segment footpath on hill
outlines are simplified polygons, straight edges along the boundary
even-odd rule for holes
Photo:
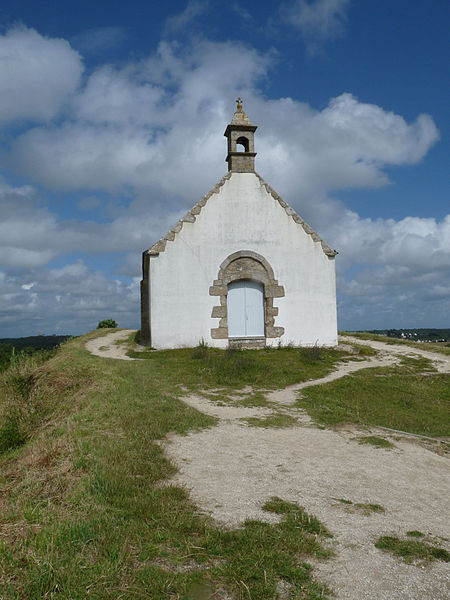
[[[450,576],[448,565],[439,561],[426,565],[408,564],[375,548],[375,541],[384,534],[404,538],[407,531],[421,531],[449,550],[450,529],[447,517],[450,491],[448,458],[432,451],[410,438],[375,428],[361,430],[351,424],[335,429],[319,429],[303,410],[293,405],[303,388],[336,380],[360,369],[396,365],[403,355],[428,358],[439,373],[450,373],[450,357],[411,347],[350,338],[346,336],[343,342],[370,346],[379,351],[378,355],[359,362],[344,363],[324,378],[299,384],[266,394],[272,406],[248,407],[239,405],[251,389],[243,390],[236,398],[236,404],[214,401],[214,394],[184,396],[183,401],[200,411],[218,418],[217,426],[185,435],[171,435],[160,443],[179,470],[172,481],[189,489],[193,499],[202,510],[226,526],[240,526],[247,518],[274,522],[278,518],[260,508],[271,497],[276,496],[298,504],[317,517],[334,534],[330,544],[335,553],[333,559],[314,564],[317,578],[331,586],[338,599],[409,600],[446,600],[450,595]],[[125,346],[115,343],[131,334],[127,329],[87,343],[87,348],[100,356],[127,359]],[[294,417],[295,422],[291,427],[273,428],[251,426],[248,420],[269,417],[275,411]],[[381,436],[394,443],[394,448],[386,449],[358,443],[356,437],[369,434]],[[369,510],[361,505],[378,505],[382,510]]]

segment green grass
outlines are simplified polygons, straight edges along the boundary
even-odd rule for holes
[[[295,348],[291,347],[271,348],[260,350],[224,350],[216,349],[200,344],[197,348],[159,351],[128,352],[129,356],[146,361],[149,371],[173,372],[173,379],[191,389],[200,389],[222,387],[240,389],[248,385],[258,388],[273,389],[280,388],[310,379],[322,377],[332,370],[335,364],[344,357],[349,357],[348,353],[336,349],[324,348]]]
[[[438,352],[446,355],[450,355],[450,347],[448,343],[418,342],[385,336],[381,335],[362,332],[339,332],[339,335],[346,336],[350,336],[364,340],[383,342],[390,345],[403,345],[413,347],[411,348],[426,350],[430,352]]]
[[[157,442],[170,432],[181,434],[215,425],[215,420],[180,402],[181,386],[200,386],[204,375],[211,384],[217,376],[216,366],[191,357],[192,351],[158,352],[155,359],[130,362],[107,360],[87,354],[82,344],[99,332],[66,343],[51,360],[39,365],[31,363],[2,375],[0,410],[7,415],[13,405],[17,407],[17,428],[25,436],[0,456],[0,593],[2,600],[57,598],[64,600],[135,598],[200,600],[226,590],[235,599],[275,599],[280,581],[289,587],[292,596],[312,600],[327,596],[327,590],[315,582],[308,558],[329,556],[322,542],[328,534],[320,523],[297,505],[275,498],[263,507],[281,517],[276,524],[248,520],[242,528],[226,530],[200,514],[184,489],[166,482],[176,472]],[[243,372],[260,381],[265,381],[258,358],[249,355],[253,365]],[[282,350],[278,354],[299,362],[299,373],[291,378],[307,376],[298,353]],[[334,356],[319,360],[315,372],[322,372],[331,366]],[[236,381],[234,367],[226,381]],[[284,382],[287,373],[276,379]]]
[[[412,367],[410,362],[407,366],[371,369],[366,369],[328,384],[304,389],[302,398],[297,402],[297,406],[304,408],[317,423],[327,426],[333,426],[348,422],[366,426],[381,426],[433,437],[446,436],[450,435],[450,428],[448,417],[450,406],[450,376],[442,374],[432,374],[422,375],[417,373],[416,364]]]
[[[241,419],[246,422],[251,426],[267,428],[279,428],[290,427],[297,424],[297,419],[289,414],[281,413],[276,413],[265,417],[252,417]]]
[[[408,563],[413,563],[418,561],[421,563],[437,560],[445,562],[450,562],[450,553],[444,549],[429,543],[417,540],[403,540],[397,537],[391,536],[382,536],[376,541],[375,546],[379,549],[390,552],[395,556],[399,557]]]
[[[373,446],[377,448],[381,448],[390,449],[396,447],[390,441],[385,439],[378,436],[365,436],[357,438],[358,444],[368,444]]]

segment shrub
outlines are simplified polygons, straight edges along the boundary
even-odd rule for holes
[[[101,321],[100,321],[97,326],[97,329],[104,328],[117,328],[118,326],[117,322],[112,319],[106,319]]]

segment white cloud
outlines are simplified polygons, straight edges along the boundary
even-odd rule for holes
[[[321,111],[315,111],[307,105],[288,99],[266,102],[256,99],[257,118],[264,128],[257,140],[260,156],[261,170],[280,190],[291,198],[304,196],[310,204],[310,196],[323,196],[331,190],[378,186],[389,182],[383,167],[390,165],[412,164],[422,159],[438,138],[438,131],[431,117],[422,114],[412,123],[407,123],[401,116],[384,110],[378,106],[361,102],[350,94],[345,93],[329,101],[329,105]]]
[[[55,189],[100,189],[115,191],[131,186],[135,188],[152,187],[189,199],[203,191],[198,173],[212,173],[207,184],[212,185],[224,170],[224,145],[219,143],[235,97],[247,89],[265,74],[271,58],[235,44],[217,44],[203,42],[193,46],[192,51],[175,54],[172,46],[162,43],[157,55],[146,61],[120,69],[106,67],[92,74],[85,87],[73,100],[73,120],[56,127],[37,127],[27,131],[14,142],[10,165],[26,176]]]
[[[27,325],[22,335],[60,333],[69,333],[78,334],[95,328],[98,322],[105,318],[114,318],[122,327],[137,327],[139,306],[139,281],[136,277],[129,283],[109,279],[102,273],[91,269],[81,262],[77,262],[58,269],[32,271],[34,279],[32,289],[25,283],[21,276],[10,276],[0,272],[0,330],[5,337],[18,335],[21,322]]]
[[[350,0],[295,0],[293,3],[282,5],[282,13],[284,17],[291,25],[300,30],[301,34],[305,41],[310,55],[316,54],[327,41],[337,39],[344,35],[348,9],[350,4]]]
[[[188,1],[184,10],[170,17],[166,21],[165,27],[164,29],[166,34],[173,34],[180,33],[193,23],[193,21],[207,10],[209,3],[207,0],[188,0]]]
[[[361,101],[348,93],[340,94],[321,111],[289,98],[269,100],[260,93],[260,85],[275,62],[273,57],[234,43],[200,42],[179,50],[175,44],[161,43],[155,56],[119,67],[108,65],[95,70],[76,91],[79,72],[47,113],[53,117],[65,101],[67,119],[27,129],[12,143],[8,166],[28,179],[55,190],[72,190],[87,194],[77,205],[83,212],[100,206],[95,191],[132,198],[126,210],[118,209],[107,222],[100,223],[81,217],[67,221],[45,207],[33,186],[12,187],[0,180],[0,263],[5,272],[0,279],[0,300],[5,328],[16,319],[22,303],[26,322],[29,316],[38,332],[40,323],[50,323],[53,311],[66,332],[94,326],[97,320],[125,312],[128,325],[138,315],[136,284],[118,283],[79,262],[60,269],[40,270],[54,258],[72,254],[121,253],[111,268],[116,275],[139,278],[141,252],[162,235],[224,174],[226,142],[222,134],[232,115],[235,96],[242,95],[250,118],[260,126],[256,134],[257,170],[340,253],[337,261],[344,322],[362,323],[377,311],[380,321],[401,312],[418,320],[425,304],[431,301],[437,312],[445,308],[450,259],[450,217],[441,220],[407,217],[398,221],[363,219],[329,196],[335,190],[385,185],[388,181],[386,166],[412,165],[422,160],[439,136],[432,117],[422,114],[409,123],[400,115]],[[77,56],[63,40],[46,40],[31,30],[20,30],[29,43],[50,44],[55,66]],[[16,94],[28,95],[31,83],[25,77],[0,100],[1,106],[13,105]],[[47,93],[37,88],[33,92],[39,100]],[[34,118],[44,118],[37,108]]]
[[[75,90],[79,83],[83,68],[80,56],[70,46],[66,40],[45,38],[34,30],[21,27],[10,30],[5,34],[0,36],[0,82],[1,86],[0,103],[0,121],[9,122],[24,119],[39,121],[46,121],[53,118],[59,111],[66,100]]]
[[[0,180],[0,264],[5,270],[30,269],[43,267],[56,257],[82,252],[88,255],[109,252],[132,252],[137,266],[129,272],[130,276],[140,271],[140,253],[168,230],[183,214],[178,211],[147,210],[142,214],[141,200],[137,198],[131,205],[129,211],[109,222],[101,223],[90,221],[76,220],[64,221],[40,204],[35,190],[30,185],[17,188],[8,185]]]
[[[361,102],[347,92],[334,98],[324,110],[318,112],[305,104],[288,98],[269,101],[261,96],[258,86],[272,64],[272,57],[235,44],[200,42],[181,54],[171,44],[161,44],[157,54],[144,61],[130,64],[119,69],[108,65],[94,72],[73,99],[71,120],[58,126],[36,127],[27,131],[14,142],[9,165],[24,175],[54,189],[71,189],[104,190],[116,193],[130,188],[146,190],[153,195],[168,195],[189,202],[200,195],[224,173],[225,142],[220,143],[224,127],[230,118],[234,99],[239,94],[244,96],[250,117],[262,127],[257,133],[257,168],[282,192],[292,196],[295,190],[298,196],[324,194],[331,190],[381,185],[387,182],[384,166],[415,163],[423,157],[438,137],[436,126],[429,115],[419,115],[413,123],[407,123],[402,117],[375,105]]]
[[[448,285],[450,278],[450,214],[440,221],[430,218],[407,217],[399,221],[362,219],[354,212],[345,211],[338,220],[329,228],[328,235],[334,238],[342,255],[338,259],[338,287],[342,300],[341,327],[368,328],[427,326],[447,327],[447,316],[450,312],[450,297]],[[346,274],[351,262],[359,267],[353,275]]]
[[[450,214],[440,222],[432,218],[407,217],[399,221],[380,219],[376,220],[368,219],[361,219],[356,213],[346,210],[332,223],[327,226],[328,237],[332,238],[342,254],[348,256],[356,263],[370,265],[384,265],[409,269],[415,274],[428,273],[432,272],[437,274],[443,270],[450,270]]]

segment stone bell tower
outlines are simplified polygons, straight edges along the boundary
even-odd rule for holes
[[[254,172],[254,160],[256,153],[254,150],[254,133],[258,126],[252,124],[242,109],[242,98],[237,98],[237,108],[230,124],[228,125],[224,134],[228,140],[228,153],[226,159],[228,163],[228,170],[234,172]]]

